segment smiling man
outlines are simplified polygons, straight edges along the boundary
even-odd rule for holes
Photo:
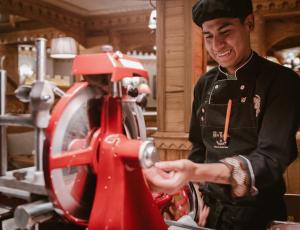
[[[146,174],[150,187],[155,191],[174,193],[189,181],[202,182],[201,189],[206,206],[201,207],[199,220],[198,224],[221,230],[255,230],[266,229],[268,224],[273,220],[286,220],[286,210],[283,197],[285,190],[283,175],[286,168],[297,157],[297,148],[295,135],[299,126],[300,112],[299,84],[300,79],[298,75],[291,70],[262,58],[250,48],[250,34],[254,27],[254,19],[251,0],[199,0],[194,6],[192,12],[194,22],[202,28],[206,48],[210,55],[220,65],[202,76],[195,86],[189,138],[193,146],[188,160],[181,160],[170,162],[159,162],[150,170]]]
[[[208,21],[203,23],[202,27],[205,41],[205,45],[207,50],[213,59],[221,66],[226,69],[228,73],[234,75],[236,69],[242,65],[250,57],[251,53],[249,32],[253,29],[253,15],[250,15],[245,18],[243,23],[241,23],[240,19],[234,18],[220,18],[213,20]]]

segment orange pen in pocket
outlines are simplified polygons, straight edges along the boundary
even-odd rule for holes
[[[232,107],[232,101],[230,98],[227,105],[227,110],[226,114],[225,123],[223,137],[224,142],[227,142],[228,135],[228,131],[230,122],[230,118]]]

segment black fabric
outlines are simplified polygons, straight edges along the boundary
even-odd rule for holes
[[[247,84],[240,79],[238,80],[216,80],[212,85],[210,94],[206,95],[208,103],[202,103],[201,110],[200,121],[204,145],[206,146],[206,156],[205,161],[209,163],[212,162],[216,162],[224,158],[249,152],[256,147],[257,139],[257,125],[255,117],[255,111],[253,107],[252,97],[255,84],[250,83],[242,91],[239,86]],[[228,143],[224,143],[223,136],[228,99],[233,100],[230,120]],[[256,78],[252,76],[251,80],[255,82]],[[242,97],[246,99],[245,101],[241,102]]]
[[[207,21],[218,18],[226,17],[229,18],[240,18],[242,19],[252,13],[253,9],[251,0],[200,0],[193,6],[192,13],[193,21],[199,26],[201,27],[204,22]]]
[[[232,155],[241,155],[248,159],[252,166],[255,180],[255,186],[259,192],[257,196],[238,199],[230,197],[230,186],[222,186],[209,183],[204,186],[203,193],[210,196],[219,201],[223,205],[227,204],[226,212],[216,211],[211,211],[211,216],[215,212],[220,214],[216,220],[213,216],[209,217],[219,224],[217,229],[229,229],[230,223],[225,222],[227,213],[236,212],[227,207],[250,207],[255,209],[254,213],[264,212],[258,216],[254,215],[254,218],[261,218],[260,222],[262,227],[271,220],[285,220],[286,214],[282,196],[285,192],[283,174],[286,168],[297,157],[297,150],[295,134],[299,127],[300,113],[300,77],[291,70],[260,57],[255,52],[250,61],[236,72],[237,80],[225,82],[226,76],[218,67],[213,69],[200,78],[195,87],[189,138],[193,145],[189,158],[195,162],[217,162],[222,158]],[[229,143],[229,148],[216,150],[212,146],[213,142],[208,142],[206,134],[219,128],[222,133],[226,108],[226,103],[229,98],[233,99],[233,112],[229,129],[230,138]],[[241,220],[232,221],[238,226],[246,226],[247,219],[252,219],[251,214],[247,214],[246,222],[236,223]],[[254,109],[253,98],[259,98],[259,110]],[[240,101],[245,97],[246,99],[244,106],[240,106]],[[219,109],[213,109],[215,105],[222,107]],[[220,85],[218,89],[214,88],[216,84]],[[231,229],[244,229],[236,227]],[[210,103],[210,108],[205,106]],[[242,85],[245,89],[241,90]]]
[[[207,220],[206,226],[214,229],[221,230],[266,230],[270,224],[272,219],[276,218],[276,220],[285,221],[287,213],[284,201],[282,197],[277,199],[275,204],[271,199],[266,198],[264,203],[260,203],[254,202],[249,204],[241,205],[232,205],[225,202],[222,202],[218,199],[207,194],[204,198],[205,203],[210,207],[210,214]]]

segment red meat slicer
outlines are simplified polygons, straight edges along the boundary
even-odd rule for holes
[[[142,174],[141,167],[151,167],[158,159],[153,142],[146,140],[146,129],[141,107],[145,100],[145,94],[139,92],[132,82],[137,82],[138,78],[148,78],[147,73],[139,62],[133,58],[119,53],[108,53],[80,55],[75,58],[72,71],[76,75],[81,75],[84,80],[74,85],[58,102],[52,112],[52,116],[46,131],[46,139],[44,155],[44,172],[46,185],[51,199],[54,204],[68,220],[83,226],[87,226],[89,230],[108,230],[112,229],[125,230],[158,230],[167,228],[160,211],[165,212],[170,216],[170,209],[173,197],[166,195],[157,196],[154,200],[146,185]],[[181,214],[192,212],[196,213],[194,204],[186,207],[186,203],[192,204],[195,200],[188,200],[192,195],[186,196],[187,192],[191,194],[191,190],[188,186],[182,193],[177,195],[182,199],[174,208],[185,207],[186,211]]]

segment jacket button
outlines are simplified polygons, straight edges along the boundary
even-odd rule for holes
[[[244,90],[245,89],[245,85],[241,85],[240,88],[240,90]]]

